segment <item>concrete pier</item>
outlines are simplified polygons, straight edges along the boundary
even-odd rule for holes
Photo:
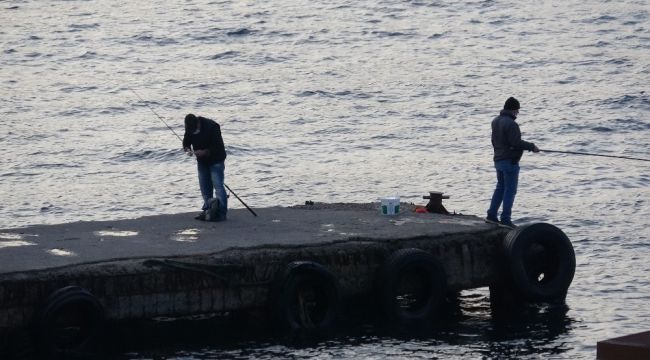
[[[264,285],[282,265],[294,260],[312,260],[325,264],[340,277],[343,295],[369,290],[371,274],[391,251],[405,247],[428,249],[437,254],[444,264],[450,287],[456,289],[486,286],[493,281],[496,269],[493,260],[505,231],[473,216],[403,213],[396,216],[383,216],[370,204],[315,205],[290,208],[275,207],[256,210],[259,216],[255,217],[244,209],[231,209],[227,222],[198,222],[192,213],[143,217],[138,219],[100,222],[81,222],[57,225],[34,226],[15,230],[0,230],[0,327],[24,326],[34,314],[35,308],[49,293],[66,284],[74,284],[89,289],[104,304],[109,320],[164,315],[183,315],[206,311],[224,311],[238,308],[264,305],[267,293]],[[226,282],[259,285],[227,290]],[[206,266],[215,276],[207,275],[200,266]],[[179,270],[184,267],[198,266],[195,270]]]
[[[99,222],[81,222],[0,230],[0,332],[5,333],[30,326],[60,307],[63,301],[72,301],[65,291],[72,291],[77,302],[97,305],[106,320],[113,321],[267,308],[274,298],[285,296],[274,294],[274,284],[279,276],[285,274],[284,286],[294,286],[301,281],[287,265],[305,269],[305,275],[327,271],[328,277],[315,278],[316,283],[331,281],[337,293],[335,301],[371,294],[377,286],[377,275],[387,262],[397,270],[410,266],[423,268],[436,289],[449,292],[503,283],[504,238],[509,231],[490,224],[475,216],[417,213],[407,204],[402,205],[402,212],[395,216],[380,215],[376,204],[317,204],[311,205],[257,209],[257,218],[244,209],[230,210],[226,222],[203,222],[194,219],[194,213],[142,217],[137,219]],[[60,289],[64,289],[64,295],[51,295]],[[70,285],[84,290],[66,290]],[[313,293],[330,291],[316,288]],[[429,271],[433,266],[439,269],[437,273]],[[393,258],[396,251],[401,257]]]
[[[490,285],[496,271],[490,254],[496,254],[505,231],[472,216],[405,213],[395,216],[383,216],[370,204],[330,204],[326,206],[318,205],[290,208],[276,207],[256,210],[259,216],[255,217],[244,209],[230,210],[228,221],[213,223],[194,220],[193,213],[144,217],[140,219],[38,226],[14,230],[0,230],[0,327],[22,326],[33,316],[34,308],[52,291],[68,283],[88,288],[104,303],[108,318],[119,319],[163,315],[178,315],[215,310],[223,311],[241,307],[262,305],[266,298],[263,284],[269,281],[280,265],[295,260],[313,260],[326,264],[341,277],[343,294],[368,290],[370,275],[389,252],[402,247],[415,247],[435,250],[444,264],[450,287],[460,289]],[[256,291],[252,285],[225,295],[220,292],[225,283],[218,279],[219,273],[232,283],[261,285]],[[170,271],[181,268],[182,264],[211,267],[216,276],[207,275],[199,270]],[[165,260],[173,260],[177,265],[164,265]]]

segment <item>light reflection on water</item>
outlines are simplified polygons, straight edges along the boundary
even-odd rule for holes
[[[127,237],[139,235],[137,231],[117,230],[103,230],[101,231],[96,231],[93,233],[97,236],[102,237],[106,236],[111,237]]]
[[[193,229],[185,229],[180,231],[173,235],[172,235],[171,239],[174,241],[183,242],[194,242],[198,240],[200,232],[200,231],[201,230],[192,228]]]
[[[517,312],[510,311],[495,313],[491,310],[486,288],[462,292],[458,305],[451,304],[447,310],[447,314],[436,329],[416,331],[398,331],[383,326],[369,319],[356,325],[336,330],[334,334],[326,334],[315,337],[278,337],[263,331],[253,331],[249,328],[238,328],[236,323],[225,329],[213,324],[199,326],[194,340],[197,344],[175,352],[143,351],[124,354],[118,359],[142,359],[146,358],[165,359],[268,359],[287,358],[306,359],[311,358],[334,359],[355,357],[365,359],[406,358],[443,358],[448,359],[485,358],[573,358],[585,349],[577,349],[566,343],[565,339],[579,324],[569,313],[567,306],[533,306]],[[215,329],[212,337],[203,333],[203,327]],[[197,330],[196,325],[184,324],[188,328]]]
[[[32,234],[10,233],[0,233],[0,249],[5,248],[12,247],[29,246],[36,245],[36,243],[24,240],[27,237],[34,237],[39,236]]]
[[[101,220],[190,211],[201,206],[193,159],[183,155],[178,140],[128,88],[133,87],[182,135],[182,118],[188,111],[216,118],[221,124],[227,148],[226,182],[252,207],[301,204],[308,200],[330,202],[368,202],[389,193],[419,204],[429,191],[440,191],[451,196],[444,204],[451,211],[483,216],[494,184],[488,123],[511,94],[523,101],[519,121],[524,138],[546,148],[650,158],[650,102],[647,52],[650,42],[647,5],[637,1],[524,2],[490,1],[434,2],[408,1],[308,2],[300,1],[192,3],[94,2],[81,7],[75,2],[42,2],[27,0],[3,7],[3,55],[0,59],[3,149],[0,153],[0,228],[88,220]],[[645,163],[557,154],[525,154],[514,216],[520,222],[550,222],[565,231],[576,247],[577,273],[567,299],[569,310],[557,331],[540,316],[498,331],[486,309],[490,303],[486,296],[463,296],[465,314],[446,333],[426,339],[397,339],[373,330],[324,341],[307,348],[258,342],[186,350],[189,346],[156,353],[157,359],[208,359],[229,351],[232,358],[261,357],[381,358],[388,353],[407,358],[522,357],[594,358],[596,341],[641,330],[650,320],[646,305],[650,297],[650,226],[650,169]],[[28,239],[8,239],[0,244],[21,244]],[[193,241],[193,234],[179,234],[178,241]]]
[[[52,255],[59,256],[66,256],[64,257],[72,256],[76,256],[78,255],[74,252],[69,250],[61,249],[48,249],[50,250],[46,250],[46,252]]]
[[[0,240],[0,249],[10,247],[28,246],[32,245],[36,245],[36,243],[26,241],[22,240],[12,240],[8,241]]]

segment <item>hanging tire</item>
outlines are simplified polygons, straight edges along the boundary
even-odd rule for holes
[[[85,289],[75,286],[69,286],[60,289],[51,294],[45,303],[37,323],[37,339],[40,352],[49,359],[94,359],[100,354],[104,327],[104,313],[103,308],[96,298]]]
[[[334,325],[339,309],[339,285],[336,276],[322,265],[309,261],[297,261],[291,263],[277,275],[272,293],[272,301],[277,320],[282,328],[290,332],[303,331],[317,331],[329,329]]]
[[[388,258],[380,269],[377,279],[382,310],[389,323],[398,325],[409,326],[431,325],[434,319],[439,315],[446,295],[447,287],[446,275],[442,266],[431,254],[419,249],[408,248],[396,251]]]
[[[522,295],[525,300],[536,302],[552,302],[563,301],[574,276],[576,263],[574,250],[568,237],[558,228],[550,224],[542,223],[538,223],[519,227],[509,232],[504,239],[504,246],[512,283],[516,291]]]

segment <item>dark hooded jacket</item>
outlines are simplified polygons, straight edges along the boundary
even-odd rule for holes
[[[197,157],[197,161],[206,165],[211,165],[222,162],[226,159],[226,155],[225,148],[221,133],[219,124],[210,119],[198,116],[198,120],[200,123],[200,132],[196,134],[185,132],[183,140],[183,148],[189,148],[192,146],[193,151],[207,149],[210,153],[206,156],[201,158]]]
[[[491,139],[494,150],[494,161],[510,159],[514,163],[518,163],[523,154],[523,150],[527,150],[532,151],[535,147],[534,143],[527,142],[522,140],[519,126],[515,121],[516,117],[512,111],[506,110],[502,110],[499,116],[493,119],[491,126],[492,128],[492,135]]]

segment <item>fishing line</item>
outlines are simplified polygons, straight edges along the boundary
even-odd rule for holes
[[[183,139],[178,135],[158,113],[150,106],[148,104],[135,90],[127,86],[127,88],[137,96],[151,112],[159,118],[167,127],[182,143]],[[257,217],[257,214],[224,182],[225,188],[237,198],[253,215]]]
[[[610,155],[581,152],[567,151],[552,150],[548,150],[540,149],[539,151],[543,152],[554,153],[570,154],[575,155],[596,156],[601,157],[617,158],[633,160],[642,161],[650,161],[650,159],[639,158],[626,156]]]

